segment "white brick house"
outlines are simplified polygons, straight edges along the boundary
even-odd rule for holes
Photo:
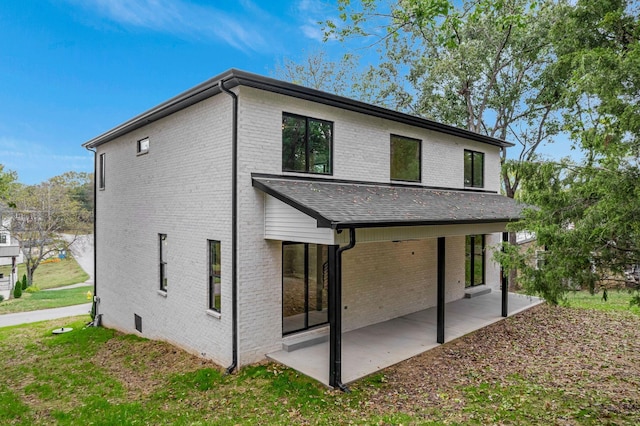
[[[96,309],[104,326],[171,342],[231,369],[264,359],[267,354],[280,350],[291,337],[329,329],[330,337],[329,385],[341,386],[341,333],[435,306],[439,309],[438,342],[444,341],[444,303],[464,297],[466,285],[500,286],[500,269],[491,259],[490,247],[499,243],[507,222],[518,219],[521,208],[512,200],[499,195],[500,152],[511,143],[318,91],[231,69],[83,144],[96,155]]]

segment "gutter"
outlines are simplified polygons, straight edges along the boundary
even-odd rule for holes
[[[355,228],[349,228],[350,241],[348,245],[338,248],[335,252],[335,270],[333,291],[330,297],[331,308],[330,317],[330,351],[329,382],[330,386],[337,388],[344,392],[349,393],[349,389],[341,380],[341,362],[342,318],[342,253],[353,248],[356,243],[356,235]]]
[[[237,295],[237,216],[237,180],[238,122],[238,96],[224,86],[224,80],[220,79],[218,86],[221,91],[231,96],[233,105],[232,130],[232,364],[227,367],[226,374],[230,374],[238,367],[238,329],[237,310],[238,306]]]
[[[97,252],[96,247],[97,237],[96,233],[97,227],[97,181],[98,177],[97,172],[97,150],[87,147],[85,148],[94,153],[94,172],[93,193],[94,197],[93,216],[93,235],[94,239],[93,261],[94,262],[93,269],[93,287],[92,310],[94,314],[92,321],[92,326],[100,326],[101,321],[98,312],[99,297],[97,295],[97,276],[96,272],[97,266]]]

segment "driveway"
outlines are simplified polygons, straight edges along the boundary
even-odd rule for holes
[[[93,234],[87,235],[79,235],[70,247],[70,249],[75,259],[84,271],[88,273],[91,281],[93,281],[94,267],[94,255]],[[63,238],[70,243],[73,239],[73,235],[63,234]]]

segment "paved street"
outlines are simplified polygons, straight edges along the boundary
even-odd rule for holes
[[[37,322],[73,316],[84,315],[88,314],[91,309],[91,303],[76,305],[72,306],[35,311],[0,315],[0,327],[5,327],[15,325]]]

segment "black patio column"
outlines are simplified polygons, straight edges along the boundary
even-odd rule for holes
[[[439,237],[437,241],[437,343],[443,344],[445,340],[445,258],[445,237]]]
[[[330,345],[329,370],[329,385],[334,388],[341,383],[341,316],[340,301],[339,297],[340,293],[338,290],[339,282],[337,275],[338,265],[338,245],[328,245],[328,304],[330,332],[329,347]]]
[[[508,285],[509,287],[508,278],[505,269],[501,265],[501,279],[502,301],[502,317],[508,317]],[[509,241],[509,236],[508,232],[502,232],[502,238],[503,244]]]

